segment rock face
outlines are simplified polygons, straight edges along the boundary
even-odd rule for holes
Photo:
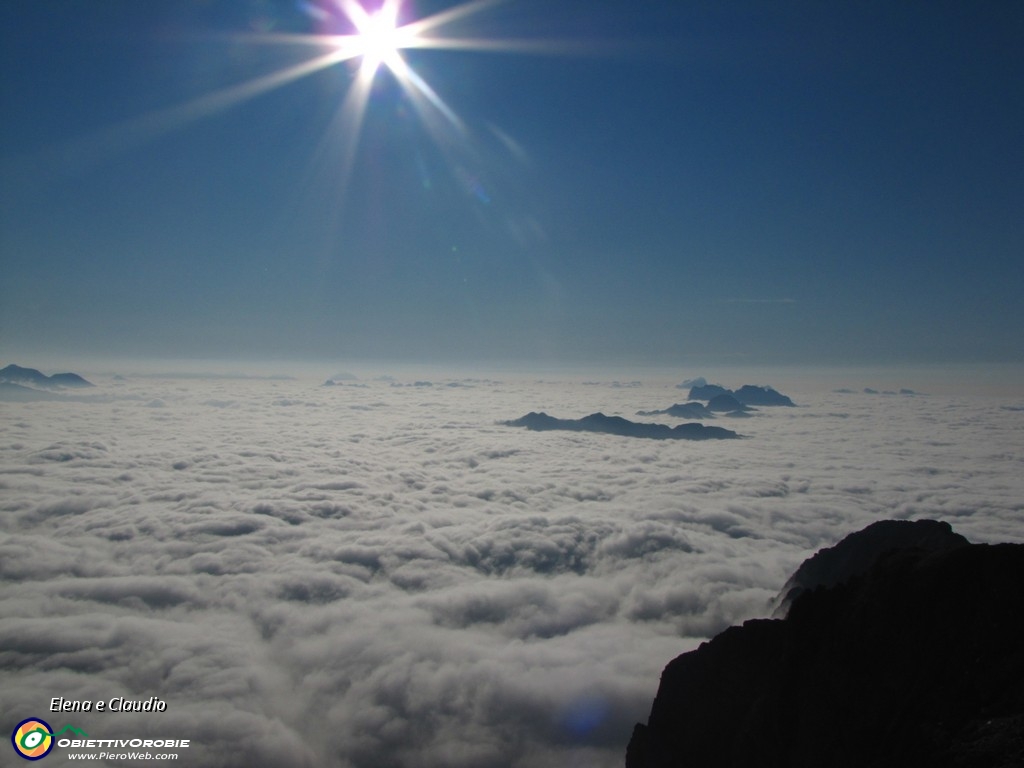
[[[752,766],[784,768],[905,768],[915,766],[971,768],[1024,766],[1024,551],[1024,544],[980,545],[956,542],[942,535],[938,547],[898,546],[864,558],[865,568],[829,586],[806,591],[794,601],[785,620],[754,620],[732,628],[667,665],[647,725],[637,725],[627,751],[626,768]],[[829,556],[840,572],[860,556],[837,556]]]
[[[710,427],[697,423],[685,423],[672,427],[662,424],[641,423],[633,422],[618,416],[608,416],[602,413],[597,413],[578,419],[560,419],[544,413],[532,412],[518,419],[502,422],[505,426],[524,427],[533,431],[564,430],[608,433],[623,436],[657,439],[680,439],[695,440],[718,439],[732,439],[740,437],[736,432],[718,427]]]
[[[847,582],[852,578],[869,570],[880,556],[891,550],[912,547],[932,552],[947,551],[970,543],[966,538],[953,532],[948,523],[931,520],[908,521],[904,520],[887,520],[874,523],[862,530],[849,535],[833,547],[822,549],[802,564],[786,583],[776,601],[773,617],[784,618],[793,601],[804,591],[823,586],[828,587]]]

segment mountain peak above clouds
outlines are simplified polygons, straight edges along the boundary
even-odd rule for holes
[[[696,385],[690,388],[689,399],[696,400],[710,401],[722,396],[728,396],[733,398],[744,406],[780,406],[795,407],[795,403],[787,396],[780,393],[772,387],[746,384],[734,391],[717,384],[705,384]]]
[[[48,376],[36,369],[23,367],[11,364],[0,370],[0,382],[39,389],[82,388],[95,386],[91,383],[76,373],[60,373]]]
[[[702,387],[708,384],[706,378],[702,377],[699,377],[687,379],[676,385],[676,388],[681,389],[690,389],[694,387]]]
[[[523,427],[535,431],[562,430],[606,433],[622,436],[656,439],[681,439],[694,440],[717,439],[734,439],[740,437],[736,432],[723,428],[705,426],[696,422],[680,424],[674,427],[661,424],[633,422],[619,416],[608,416],[600,412],[578,419],[560,419],[544,413],[531,412],[518,419],[501,422],[506,426]]]
[[[679,418],[684,418],[696,420],[701,419],[714,418],[714,414],[703,404],[698,402],[689,402],[684,404],[676,403],[666,409],[647,411],[637,411],[637,416],[668,415]]]
[[[718,384],[707,384],[706,383],[691,387],[688,395],[688,399],[693,400],[702,400],[707,401],[719,395],[726,394],[732,394],[730,390]]]
[[[708,402],[707,407],[709,411],[716,412],[724,412],[729,413],[746,411],[750,409],[730,393],[721,393],[711,398]]]
[[[787,396],[783,395],[773,388],[768,386],[744,385],[733,394],[737,399],[745,405],[762,406],[781,406],[794,407],[795,403]]]

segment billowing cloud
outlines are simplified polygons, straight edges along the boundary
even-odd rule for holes
[[[322,380],[137,379],[98,383],[93,401],[0,402],[0,670],[0,712],[10,726],[31,715],[46,717],[50,699],[160,698],[168,704],[163,714],[76,713],[70,722],[99,737],[189,738],[192,764],[235,766],[620,766],[633,723],[646,719],[663,664],[728,625],[769,612],[771,599],[802,558],[876,519],[943,518],[973,541],[1023,540],[1024,416],[1017,400],[954,397],[872,398],[812,390],[791,392],[804,408],[764,410],[744,425],[745,441],[647,441],[594,432],[520,431],[495,422],[534,410],[627,416],[672,405],[676,382],[596,387],[570,381],[448,380],[434,373],[430,387],[366,379],[367,387],[322,387]],[[46,760],[58,766],[67,758],[57,750]]]

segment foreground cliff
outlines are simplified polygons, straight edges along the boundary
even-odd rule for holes
[[[784,620],[755,620],[727,630],[696,650],[676,658],[665,669],[647,726],[637,724],[627,752],[626,768],[753,766],[788,768],[912,766],[1003,767],[1024,765],[1024,545],[973,545],[936,533],[937,522],[920,527],[929,545],[900,545],[865,560],[864,569],[831,586],[820,586],[797,597]],[[831,557],[849,571],[852,546]],[[862,538],[875,542],[894,530],[899,541],[905,532],[890,528]]]

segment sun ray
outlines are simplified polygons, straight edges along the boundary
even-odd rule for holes
[[[448,120],[449,124],[460,131],[464,131],[464,123],[457,115],[415,71],[402,60],[401,65],[396,73],[399,82],[405,91],[412,99],[414,105],[422,118],[426,118],[428,111],[426,105],[429,104]]]
[[[425,32],[481,12],[491,7],[507,3],[509,0],[474,0],[405,25],[412,38],[420,38]]]
[[[445,129],[464,135],[466,128],[462,119],[404,57],[402,51],[412,49],[518,53],[550,55],[585,52],[585,45],[564,40],[527,39],[445,36],[444,28],[503,4],[510,0],[472,0],[427,17],[402,24],[402,0],[386,0],[374,11],[359,0],[325,0],[310,13],[324,30],[318,34],[270,33],[224,36],[232,41],[247,44],[289,45],[312,48],[312,56],[289,66],[105,128],[82,137],[39,158],[24,159],[37,170],[49,167],[62,172],[83,168],[131,148],[138,147],[165,134],[316,73],[347,62],[359,61],[331,128],[342,143],[340,175],[347,180],[357,154],[359,135],[372,96],[374,81],[384,70],[395,78],[436,144],[443,145]]]
[[[12,168],[33,169],[25,175],[40,184],[48,183],[48,173],[74,173],[102,162],[124,151],[137,148],[185,126],[312,74],[358,56],[359,52],[350,46],[337,46],[315,57],[253,79],[205,94],[189,101],[154,111],[95,130],[33,156],[21,158],[10,164]]]

